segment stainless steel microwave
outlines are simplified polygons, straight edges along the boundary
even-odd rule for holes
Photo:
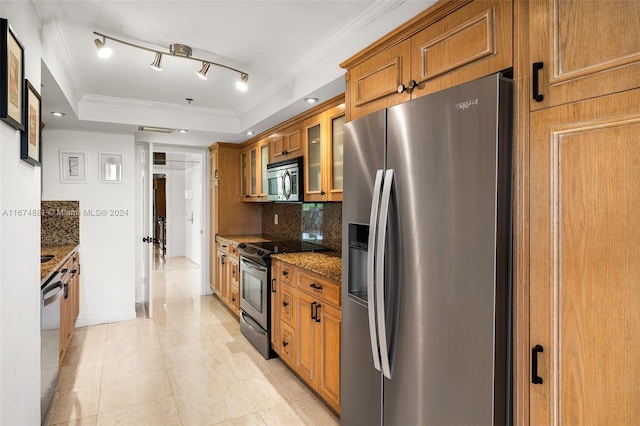
[[[268,201],[286,202],[303,202],[303,156],[290,159],[267,165],[268,193]]]

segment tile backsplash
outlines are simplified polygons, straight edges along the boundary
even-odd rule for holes
[[[287,203],[268,203],[263,205],[262,216],[262,234],[267,238],[275,240],[292,240],[300,239],[306,234],[312,241],[321,235],[322,240],[321,244],[337,251],[341,251],[341,215],[342,203],[309,203],[305,204]],[[274,214],[278,214],[278,225],[274,223]]]
[[[41,246],[79,244],[79,222],[80,216],[79,201],[42,201],[41,206]]]

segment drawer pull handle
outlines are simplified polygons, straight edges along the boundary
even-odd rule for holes
[[[320,318],[318,314],[318,310],[322,307],[321,306],[320,304],[316,304],[315,311],[315,321],[319,323],[320,322],[321,322]]]
[[[312,283],[311,285],[310,283],[310,287],[317,291],[322,291],[323,287],[322,285],[317,285],[316,283]]]
[[[532,384],[543,384],[543,379],[538,374],[538,353],[542,353],[544,351],[543,346],[538,344],[532,348]]]
[[[317,302],[312,302],[311,305],[311,310],[310,308],[311,314],[311,319],[317,321],[315,315],[316,310],[315,308],[317,304]]]
[[[271,289],[272,293],[276,293],[276,280],[274,277],[271,282]]]
[[[544,98],[543,94],[539,93],[539,72],[544,66],[543,62],[535,62],[532,66],[532,93],[533,99],[537,102],[542,102]]]

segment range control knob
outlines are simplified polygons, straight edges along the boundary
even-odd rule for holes
[[[239,248],[243,249],[247,247],[247,244],[245,243],[241,243],[238,245],[238,249]]]
[[[264,250],[258,250],[257,255],[259,256],[263,256],[265,254]]]

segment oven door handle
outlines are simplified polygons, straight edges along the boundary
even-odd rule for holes
[[[241,261],[242,264],[251,269],[253,269],[262,272],[266,272],[267,268],[263,266],[249,260],[242,258]]]

